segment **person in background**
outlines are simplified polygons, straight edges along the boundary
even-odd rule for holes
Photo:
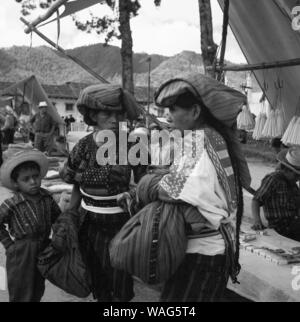
[[[3,144],[6,145],[13,144],[14,142],[14,137],[15,131],[17,124],[17,119],[14,115],[14,113],[11,107],[7,105],[6,110],[5,122],[1,130],[3,134]]]
[[[300,241],[300,218],[299,214],[300,206],[300,190],[297,183],[300,179],[300,148],[295,147],[280,152],[277,157],[279,164],[276,171],[265,176],[260,187],[255,194],[252,203],[252,212],[254,221],[253,230],[261,230],[265,228],[273,228],[275,231],[284,236],[295,240]],[[265,227],[261,218],[260,211],[260,207],[263,207],[265,219],[268,221],[268,227]]]
[[[69,120],[70,124],[76,122],[76,121],[72,114],[69,116]]]
[[[56,124],[51,116],[47,113],[48,104],[44,101],[39,103],[39,111],[31,118],[30,122],[33,126],[35,134],[34,141],[34,147],[42,152],[46,152],[49,156],[52,150],[53,142],[53,136],[56,126]]]
[[[28,142],[29,138],[29,135],[31,126],[30,121],[31,117],[30,112],[30,106],[28,102],[23,102],[20,107],[19,126],[19,130],[21,135],[22,135],[24,142]]]
[[[70,130],[70,119],[68,115],[64,118],[64,120],[66,128],[66,129],[67,134]]]
[[[41,188],[41,180],[46,175],[48,168],[48,161],[44,154],[37,150],[33,149],[20,149],[10,148],[3,153],[6,158],[1,167],[0,174],[1,182],[3,186],[13,191],[13,196],[3,202],[0,207],[0,241],[6,250],[6,264],[8,289],[10,302],[39,302],[44,294],[45,286],[45,280],[39,272],[37,266],[37,259],[40,252],[48,245],[51,227],[54,222],[61,213],[60,209],[50,194],[45,190]]]

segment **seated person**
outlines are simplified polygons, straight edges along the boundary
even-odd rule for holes
[[[260,207],[263,207],[264,213],[267,220],[269,228],[275,229],[275,231],[284,236],[295,240],[300,241],[300,218],[299,214],[300,204],[300,190],[297,184],[300,178],[300,148],[291,148],[288,150],[284,150],[278,154],[277,159],[279,161],[279,165],[276,171],[267,175],[263,180],[252,201],[252,210],[254,221],[253,230],[259,230],[264,229],[260,215]]]

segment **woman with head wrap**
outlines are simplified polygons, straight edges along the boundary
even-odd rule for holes
[[[185,258],[173,276],[166,282],[161,297],[161,301],[216,301],[220,300],[226,287],[230,275],[235,283],[240,268],[239,263],[239,232],[242,218],[243,206],[242,186],[249,188],[251,180],[247,164],[241,151],[234,130],[237,116],[246,99],[243,94],[224,85],[211,78],[204,75],[193,75],[186,78],[171,79],[162,85],[155,94],[156,105],[170,109],[169,121],[173,127],[184,133],[184,145],[191,148],[186,150],[175,158],[169,173],[162,178],[159,184],[159,194],[161,199],[165,197],[183,201],[197,208],[201,215],[205,217],[208,223],[204,234],[196,230],[189,231],[188,242]]]
[[[79,209],[80,214],[84,219],[79,235],[83,249],[83,253],[87,258],[87,263],[92,275],[92,291],[97,301],[129,301],[133,296],[133,284],[131,276],[121,271],[116,270],[111,267],[109,259],[108,246],[111,240],[129,218],[129,213],[119,206],[121,201],[128,200],[129,194],[129,186],[132,168],[128,165],[118,165],[118,143],[116,145],[116,163],[104,165],[100,162],[98,154],[101,144],[96,142],[97,135],[107,130],[114,134],[118,142],[118,134],[119,122],[124,121],[126,118],[132,120],[136,119],[138,115],[138,107],[134,97],[119,86],[105,84],[89,86],[82,91],[77,102],[78,111],[83,115],[86,124],[94,127],[94,131],[79,141],[72,150],[62,171],[61,175],[66,182],[74,184],[70,205],[72,209]],[[134,171],[135,179],[139,178],[141,168],[135,167]]]

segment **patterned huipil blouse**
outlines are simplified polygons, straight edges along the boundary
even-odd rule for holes
[[[128,165],[98,165],[96,158],[98,147],[94,140],[93,133],[81,139],[75,146],[71,152],[62,172],[61,175],[67,183],[75,183],[79,185],[84,204],[90,207],[117,207],[116,198],[110,198],[102,200],[96,200],[88,196],[84,191],[89,188],[96,189],[103,192],[102,196],[116,196],[116,195],[129,190],[129,185],[131,177],[131,167]]]

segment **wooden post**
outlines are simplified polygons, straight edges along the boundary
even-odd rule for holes
[[[31,24],[30,22],[28,26],[25,30],[25,33],[29,34],[33,28],[35,28],[39,23],[44,21],[51,17],[53,13],[57,11],[59,8],[60,7],[65,4],[68,0],[58,0],[58,1],[54,3],[44,15],[41,15],[36,18]]]
[[[250,64],[239,65],[225,66],[221,69],[224,71],[233,71],[237,72],[244,71],[248,71],[261,70],[286,67],[299,66],[300,64],[300,58],[295,58],[297,59],[292,59],[280,61],[266,63]],[[216,66],[216,71],[220,70],[220,66]],[[209,71],[213,67],[208,67]]]
[[[148,113],[150,113],[150,97],[151,81],[151,57],[149,57],[148,60],[149,65],[148,74]]]
[[[228,27],[229,21],[229,4],[230,4],[229,0],[225,0],[223,18],[223,23],[222,42],[220,56],[219,67],[218,80],[221,81],[222,77],[224,63],[224,59],[226,50],[227,34]]]

